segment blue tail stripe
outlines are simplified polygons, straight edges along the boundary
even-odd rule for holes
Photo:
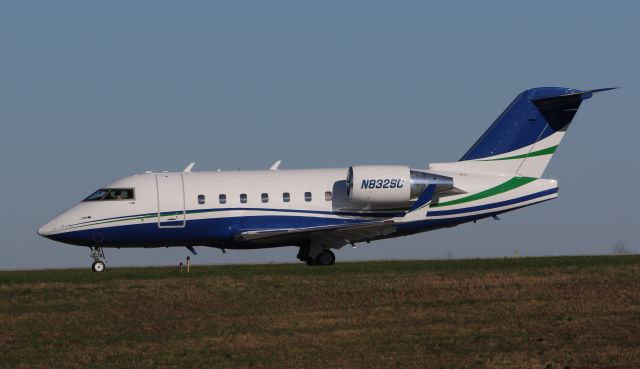
[[[582,100],[591,97],[591,93],[562,87],[541,87],[531,89],[523,92],[516,98],[460,160],[473,160],[502,154],[514,151],[533,144],[560,130],[565,130],[573,118]]]

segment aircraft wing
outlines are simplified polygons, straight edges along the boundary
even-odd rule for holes
[[[396,229],[393,220],[385,220],[383,221],[377,221],[361,223],[333,225],[313,227],[273,229],[244,231],[236,236],[236,239],[240,241],[267,241],[274,238],[284,238],[292,236],[297,238],[308,237],[311,241],[327,245],[329,247],[338,248],[349,243],[365,241],[370,240],[393,233]]]

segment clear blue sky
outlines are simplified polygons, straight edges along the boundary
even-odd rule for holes
[[[338,260],[393,258],[444,258],[450,250],[454,257],[507,256],[517,249],[524,255],[608,254],[617,240],[627,241],[629,248],[640,252],[639,167],[636,152],[640,135],[637,108],[640,97],[640,27],[638,2],[571,1],[502,2],[340,1],[119,2],[7,1],[0,4],[0,160],[2,175],[0,226],[0,268],[87,266],[91,263],[86,249],[57,243],[36,236],[37,227],[105,183],[119,177],[148,170],[180,170],[193,160],[198,170],[267,168],[280,158],[285,168],[332,167],[360,164],[405,164],[424,168],[428,162],[456,161],[520,91],[537,86],[563,86],[582,89],[619,86],[623,89],[598,95],[584,104],[545,175],[559,180],[561,190],[559,199],[502,216],[502,221],[486,220],[449,229],[338,251]],[[254,251],[230,251],[225,256],[215,249],[202,248],[194,263],[295,261],[295,248]],[[107,250],[108,265],[173,264],[188,254],[184,249]]]

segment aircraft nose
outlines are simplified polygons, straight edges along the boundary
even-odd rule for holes
[[[55,217],[37,229],[37,232],[39,236],[50,238],[50,236],[54,234],[56,231],[60,231],[62,227],[62,220],[60,215],[56,217]]]
[[[49,223],[46,224],[38,228],[37,232],[38,234],[39,235],[43,237],[47,237],[51,234],[52,228]]]

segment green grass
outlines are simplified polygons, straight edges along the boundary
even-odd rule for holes
[[[302,265],[195,266],[188,275],[171,268],[111,268],[100,274],[87,270],[56,270],[0,272],[0,368],[223,368],[234,367],[281,368],[323,367],[334,368],[364,367],[401,368],[640,368],[640,256],[600,256],[432,261],[411,261],[340,263],[330,267],[309,267]]]

